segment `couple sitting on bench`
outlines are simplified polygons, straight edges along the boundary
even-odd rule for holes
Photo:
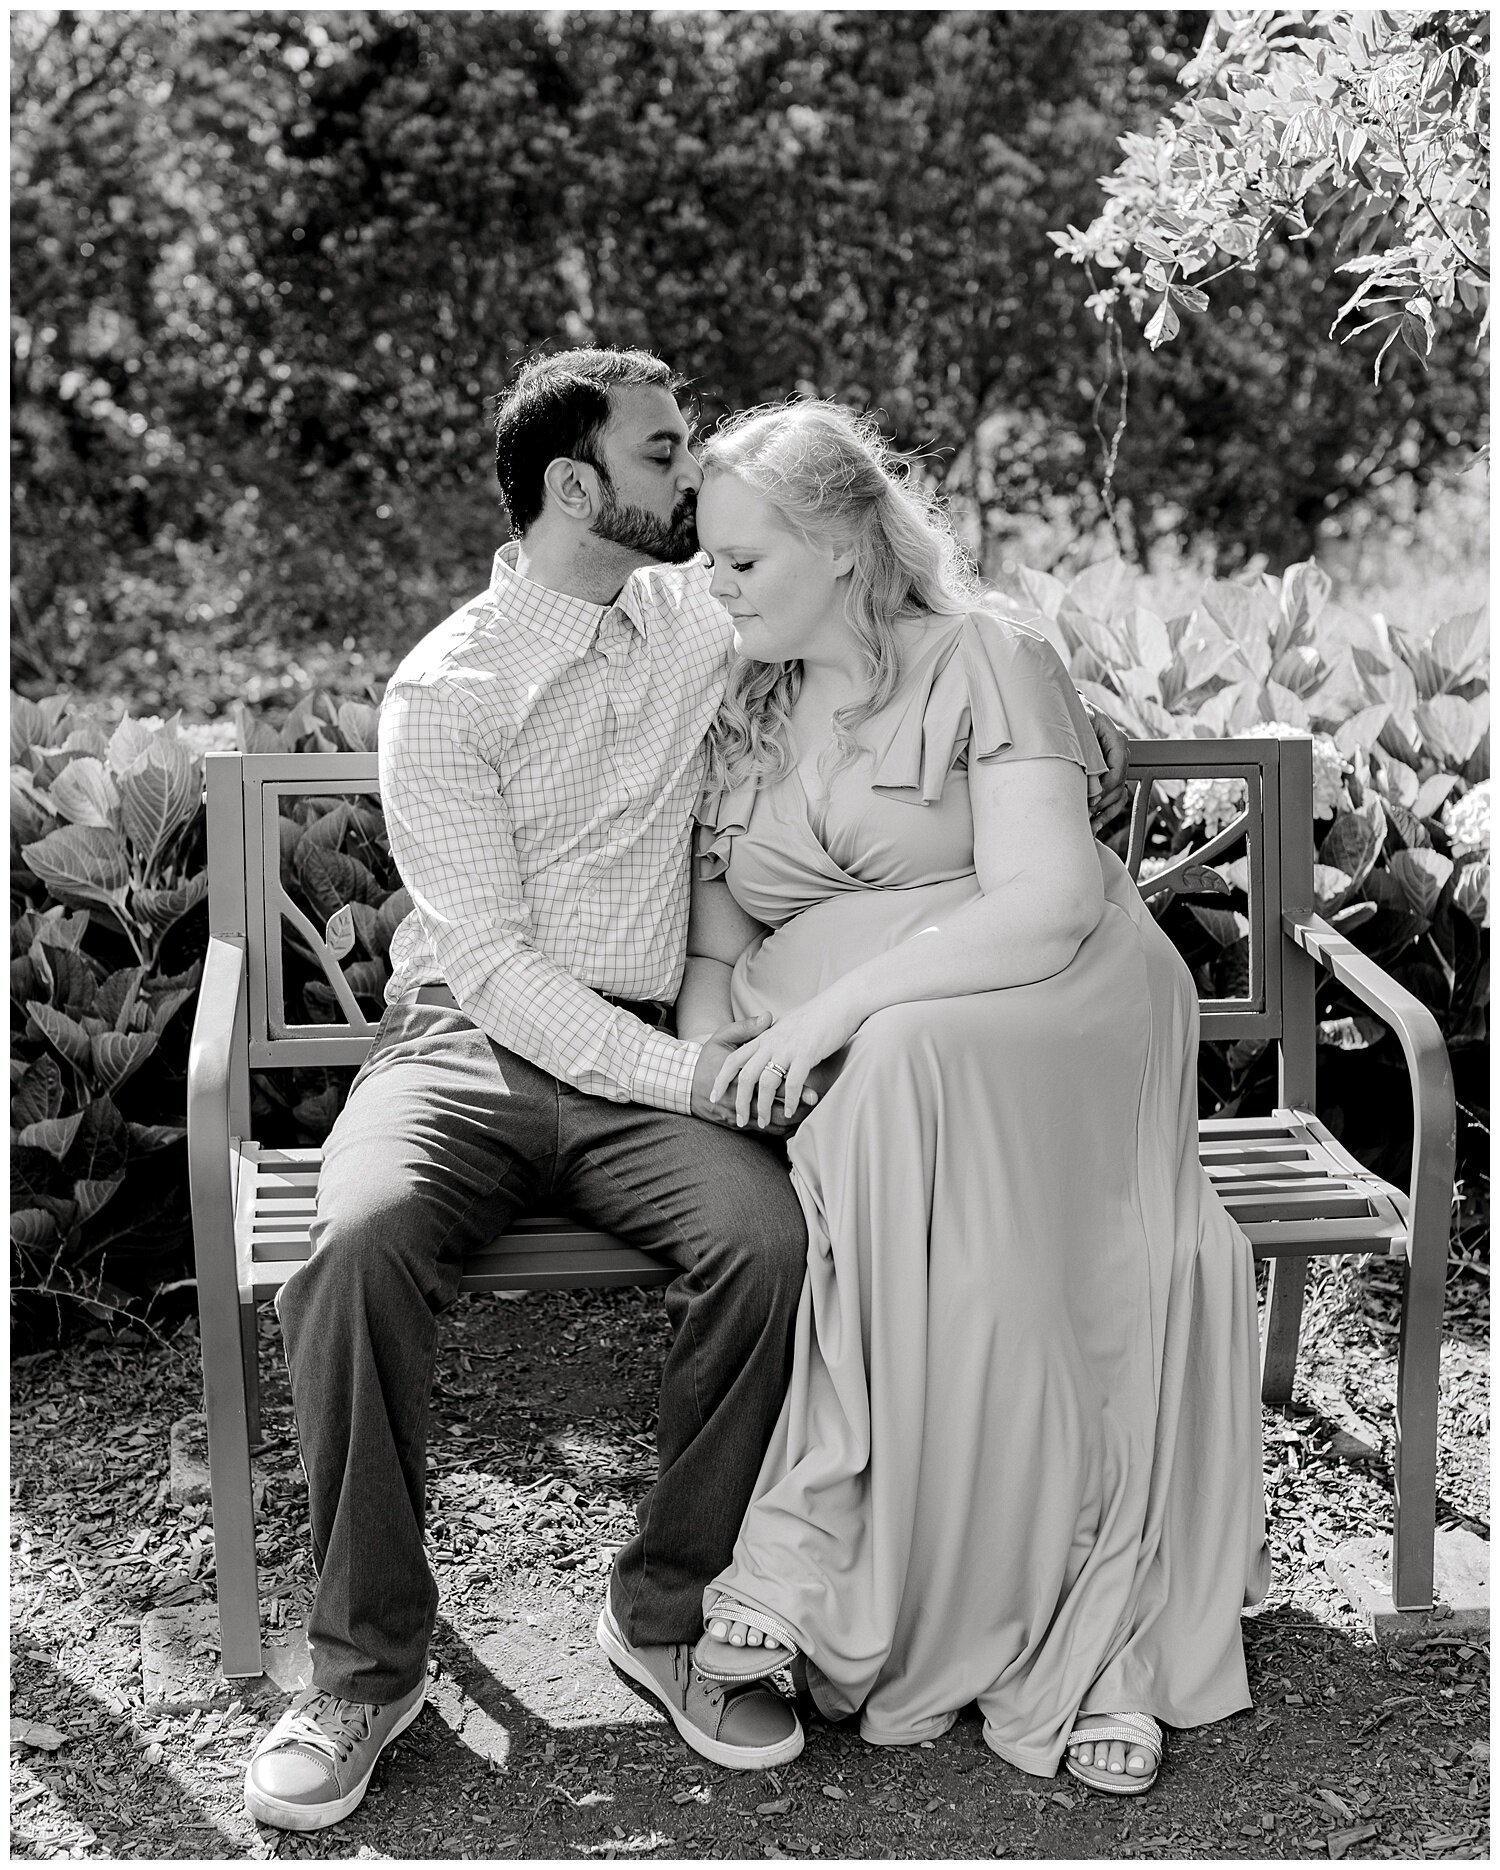
[[[645,354],[581,350],[528,364],[496,411],[496,469],[517,538],[497,555],[489,588],[417,645],[390,681],[380,720],[380,783],[393,854],[416,906],[396,936],[385,1017],[326,1148],[309,1259],[279,1294],[320,1576],[308,1627],[314,1678],[250,1760],[246,1804],[265,1824],[316,1830],[355,1809],[380,1753],[420,1710],[438,1593],[423,1551],[426,1439],[438,1313],[456,1297],[464,1259],[525,1210],[562,1209],[687,1268],[666,1291],[673,1337],[661,1384],[657,1477],[599,1609],[598,1642],[701,1756],[730,1768],[775,1767],[802,1750],[798,1710],[768,1679],[786,1665],[819,1710],[884,1746],[934,1739],[977,1701],[989,1747],[1020,1770],[1138,1794],[1157,1774],[1162,1727],[1210,1723],[1249,1704],[1239,1616],[1267,1588],[1252,1251],[1203,1176],[1196,1143],[1197,999],[1190,974],[1089,822],[1119,796],[1124,740],[1086,712],[1049,644],[986,606],[941,516],[911,487],[871,424],[813,401],[735,418],[695,457],[668,368]]]

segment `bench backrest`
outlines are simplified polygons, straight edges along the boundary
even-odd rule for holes
[[[247,970],[232,1068],[232,1120],[237,1134],[248,1134],[249,1070],[358,1064],[369,1048],[379,1017],[370,995],[371,964],[351,981],[346,943],[354,934],[349,914],[320,925],[290,890],[284,851],[298,840],[287,819],[299,800],[344,801],[364,809],[379,803],[375,752],[294,754],[209,753],[206,757],[210,931],[244,946]],[[1308,913],[1313,905],[1311,741],[1245,738],[1132,742],[1130,776],[1137,784],[1127,862],[1138,873],[1158,786],[1185,781],[1228,780],[1243,786],[1244,807],[1233,824],[1173,859],[1167,871],[1146,878],[1141,892],[1148,897],[1203,881],[1186,871],[1243,853],[1248,897],[1248,986],[1240,998],[1201,1002],[1201,1033],[1208,1038],[1262,1038],[1281,1047],[1282,1102],[1310,1106],[1312,1081],[1312,962],[1283,937],[1282,912]],[[303,974],[311,972],[325,1018],[309,1019],[305,1005],[289,1005],[288,953],[295,949]],[[340,883],[336,859],[321,879],[326,892]]]

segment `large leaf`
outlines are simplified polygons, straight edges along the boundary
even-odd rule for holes
[[[80,1111],[66,1117],[52,1117],[28,1125],[19,1131],[16,1140],[19,1145],[43,1150],[59,1162],[65,1158],[83,1121],[84,1113]]]
[[[1484,723],[1464,700],[1454,695],[1439,694],[1417,707],[1415,715],[1416,725],[1426,748],[1445,767],[1454,768],[1462,766],[1478,742]]]
[[[105,1092],[114,1092],[135,1073],[155,1049],[158,1042],[156,1033],[129,1033],[108,1032],[91,1038],[91,1059],[96,1080]]]
[[[92,966],[81,952],[68,948],[55,946],[39,939],[33,946],[33,957],[45,956],[46,967],[52,978],[51,1003],[72,1017],[81,1019],[94,1009],[97,989],[97,977]]]
[[[1430,655],[1450,675],[1453,686],[1488,672],[1489,618],[1483,608],[1457,614],[1441,623],[1434,632],[1428,647]]]
[[[1391,713],[1389,704],[1381,703],[1361,710],[1341,723],[1334,733],[1335,746],[1340,753],[1349,756],[1359,749],[1367,753],[1375,744]]]
[[[341,848],[351,825],[355,822],[353,806],[348,800],[337,800],[325,810],[313,810],[298,845],[318,846],[326,850],[337,850]],[[310,809],[314,802],[308,801]]]
[[[1265,720],[1283,723],[1311,733],[1311,716],[1308,707],[1299,694],[1268,678],[1262,702],[1262,715]]]
[[[1159,616],[1145,607],[1137,606],[1130,612],[1128,621],[1131,645],[1139,666],[1159,678],[1173,662],[1173,646],[1165,625]]]
[[[127,967],[115,971],[100,984],[95,999],[95,1009],[110,1027],[120,1031],[125,1028],[138,998],[147,970],[141,967]]]
[[[1459,781],[1458,775],[1453,773],[1436,773],[1421,782],[1412,809],[1417,816],[1426,819],[1435,815]]]
[[[350,701],[341,704],[337,711],[337,723],[341,737],[351,750],[372,751],[376,749],[378,738],[378,709],[366,703]]]
[[[387,892],[366,866],[343,852],[326,850],[305,838],[298,844],[295,860],[297,878],[318,919],[325,922],[346,903],[358,900],[377,907]]]
[[[123,1172],[128,1154],[129,1137],[124,1120],[110,1097],[106,1095],[94,1098],[84,1112],[84,1120],[68,1160],[68,1168],[75,1180],[107,1180]]]
[[[205,899],[208,892],[208,878],[205,870],[172,888],[147,888],[131,891],[130,905],[136,916],[159,936]]]
[[[159,730],[128,715],[121,720],[109,739],[106,756],[107,767],[114,773],[122,774],[146,758]]]
[[[101,905],[123,918],[129,873],[128,856],[119,833],[103,827],[68,825],[23,848],[23,858],[30,869],[61,903]]]
[[[1282,687],[1303,698],[1312,696],[1326,672],[1322,659],[1316,649],[1309,645],[1289,647],[1276,657],[1269,672],[1269,681]]]
[[[39,783],[48,787],[71,762],[80,757],[91,757],[102,760],[106,756],[108,743],[103,731],[92,723],[84,723],[70,731],[61,746],[33,747],[28,750],[27,758]]]
[[[12,1209],[10,1219],[10,1238],[16,1248],[36,1250],[52,1246],[58,1240],[58,1222],[48,1210],[37,1208]]]
[[[44,1002],[30,999],[27,1003],[27,1010],[39,1036],[43,1037],[64,1061],[82,1071],[87,1071],[91,1066],[90,1036],[86,1028]]]
[[[44,1054],[29,1065],[13,1091],[11,1105],[11,1123],[17,1130],[58,1116],[62,1107],[64,1087],[61,1069],[53,1057]]]
[[[48,796],[56,815],[75,825],[118,828],[121,802],[113,782],[103,762],[90,756],[73,761],[52,784]]]
[[[1190,913],[1214,938],[1223,947],[1230,947],[1236,942],[1247,938],[1249,930],[1248,918],[1238,912],[1222,910],[1190,903]]]
[[[1388,839],[1394,839],[1398,846],[1417,848],[1431,847],[1432,841],[1431,834],[1426,824],[1406,805],[1387,799],[1385,803],[1389,827]]]
[[[1291,565],[1282,576],[1280,594],[1280,618],[1274,644],[1275,654],[1280,655],[1290,647],[1307,641],[1313,624],[1323,609],[1331,590],[1331,579],[1313,559]]]
[[[156,737],[144,758],[119,778],[121,823],[142,865],[148,872],[173,838],[195,815],[201,799],[201,778],[198,763],[176,738]]]
[[[30,748],[48,744],[51,732],[40,707],[30,700],[11,692],[10,697],[10,761],[13,766],[24,760]]]
[[[171,989],[154,993],[147,1009],[147,1025],[150,1031],[159,1035],[178,1011],[196,998],[196,987]]]
[[[1318,851],[1319,861],[1327,866],[1339,869],[1349,876],[1352,888],[1360,886],[1375,864],[1385,840],[1387,820],[1379,799],[1372,794],[1358,811],[1339,813],[1324,837]]]
[[[186,1136],[186,1129],[179,1126],[157,1125],[144,1125],[128,1121],[127,1130],[132,1148],[141,1152],[151,1152],[181,1140]]]
[[[1366,897],[1377,904],[1381,913],[1367,925],[1367,931],[1360,944],[1374,959],[1382,961],[1401,953],[1422,934],[1428,925],[1428,920],[1417,911],[1402,884],[1388,869],[1376,868],[1366,879],[1363,887]]]
[[[1487,858],[1481,858],[1464,864],[1460,870],[1454,889],[1453,901],[1463,914],[1480,927],[1489,927],[1489,862]]]
[[[49,946],[81,949],[90,926],[88,910],[70,911],[58,904],[46,909],[38,919],[35,931]]]
[[[1385,799],[1410,809],[1414,806],[1420,789],[1417,773],[1402,760],[1386,755],[1382,759],[1377,772],[1377,779]]]
[[[84,1222],[95,1216],[117,1192],[124,1182],[123,1172],[106,1178],[74,1180],[73,1196],[77,1205],[79,1222]]]
[[[53,806],[50,794],[39,788],[23,768],[12,767],[10,783],[10,811],[12,844],[24,844],[37,841],[58,827],[58,814]]]
[[[1328,916],[1341,906],[1351,893],[1354,886],[1352,878],[1343,870],[1321,863],[1315,863],[1313,869],[1314,893],[1317,912],[1321,915]]]
[[[1432,849],[1415,848],[1398,851],[1389,860],[1390,874],[1401,886],[1413,911],[1426,919],[1430,919],[1435,910],[1438,898],[1453,872],[1453,860]]]
[[[232,708],[232,717],[237,727],[240,749],[247,754],[284,753],[288,746],[277,729],[253,714],[242,702],[237,701]]]
[[[1246,585],[1225,581],[1213,581],[1201,597],[1202,606],[1235,642],[1250,674],[1262,681],[1270,668],[1274,635],[1281,613],[1277,595],[1261,583]]]

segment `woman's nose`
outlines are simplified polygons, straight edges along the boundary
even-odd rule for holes
[[[710,594],[724,602],[735,587],[733,578],[726,567],[716,564],[713,568],[710,583]]]

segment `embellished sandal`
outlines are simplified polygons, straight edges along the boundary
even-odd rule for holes
[[[796,1641],[775,1618],[727,1599],[719,1599],[705,1615],[705,1624],[714,1619],[744,1624],[773,1640],[763,1645],[735,1645],[705,1633],[694,1647],[693,1660],[698,1673],[710,1680],[735,1684],[767,1677],[799,1657]]]
[[[1086,1741],[1094,1744],[1121,1741],[1130,1749],[1144,1751],[1153,1757],[1155,1764],[1148,1775],[1134,1775],[1124,1771],[1114,1773],[1092,1763],[1085,1765],[1075,1759],[1070,1749],[1064,1753],[1064,1763],[1069,1773],[1093,1789],[1117,1795],[1137,1795],[1146,1792],[1155,1782],[1162,1758],[1163,1738],[1160,1726],[1151,1716],[1137,1712],[1124,1712],[1100,1717],[1080,1716],[1098,1722],[1085,1730],[1076,1725],[1067,1743],[1069,1749]]]

